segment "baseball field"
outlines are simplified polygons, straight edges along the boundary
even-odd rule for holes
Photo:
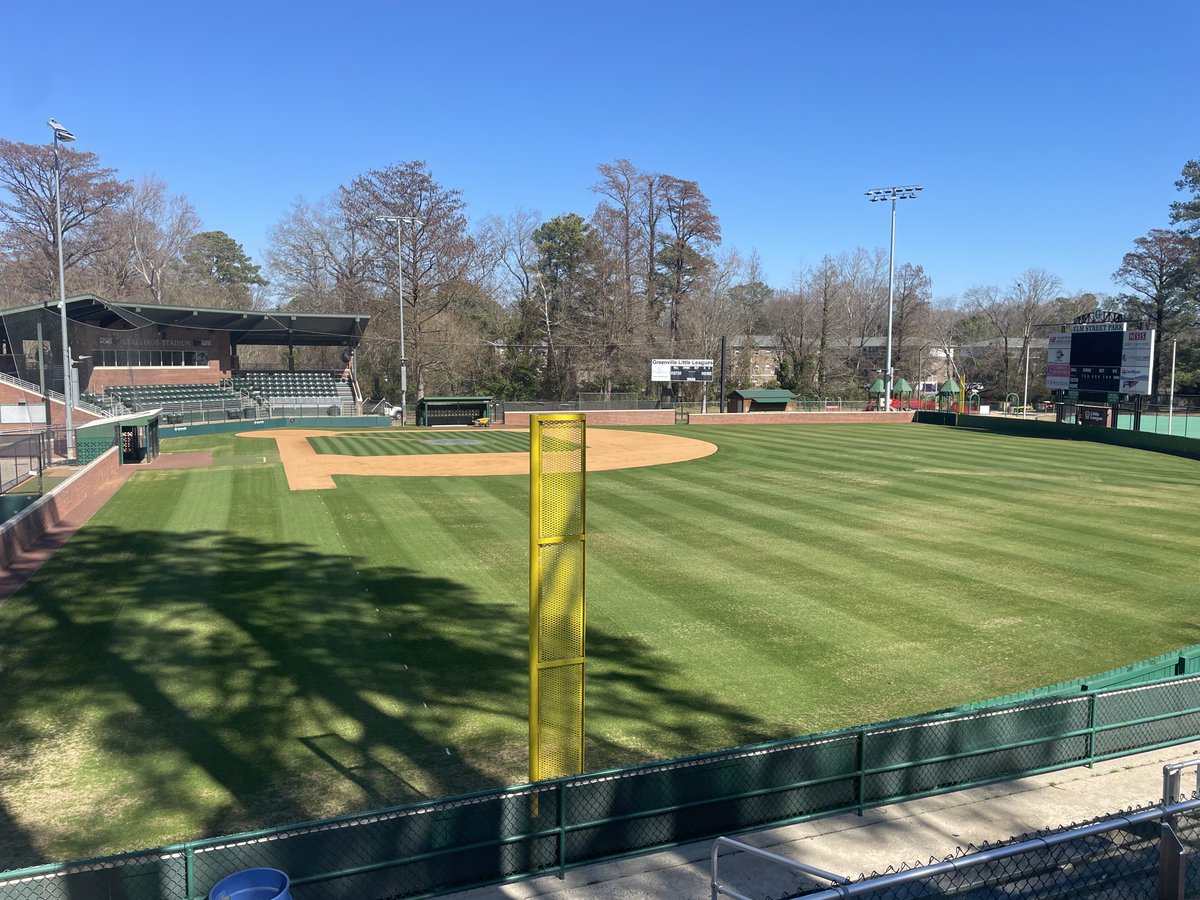
[[[0,610],[0,858],[3,868],[135,848],[524,781],[527,763],[528,476],[488,473],[502,456],[520,472],[528,435],[501,431],[394,431],[382,433],[197,437],[164,441],[162,464],[141,471]],[[590,770],[892,718],[1096,672],[1200,641],[1199,470],[1193,461],[1114,447],[891,424],[589,430],[589,454],[599,464],[587,481],[587,757]]]

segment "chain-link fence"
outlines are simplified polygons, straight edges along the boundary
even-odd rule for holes
[[[1041,700],[967,714],[945,713],[584,776],[400,807],[372,813],[181,845],[155,852],[0,874],[0,900],[123,898],[127,900],[178,900],[203,896],[220,877],[247,867],[270,866],[289,872],[299,900],[337,900],[432,896],[441,891],[520,878],[735,832],[761,828],[1062,768],[1189,740],[1200,734],[1200,677],[1192,676],[1137,686]]]
[[[30,478],[37,478],[45,466],[49,464],[47,436],[45,430],[34,433],[7,433],[0,435],[0,493],[6,493]]]
[[[1193,798],[1165,806],[1150,806],[1072,826],[1022,836],[1001,844],[962,848],[943,860],[875,872],[834,888],[816,887],[787,893],[779,900],[838,900],[855,896],[875,900],[909,900],[948,896],[992,900],[1015,897],[1024,900],[1057,900],[1061,898],[1091,898],[1095,900],[1179,900],[1200,896],[1200,867],[1171,867],[1181,848],[1187,856],[1200,849],[1200,799]],[[744,896],[720,884],[719,872],[713,871],[714,894],[733,897]]]

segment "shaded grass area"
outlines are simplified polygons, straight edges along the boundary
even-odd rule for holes
[[[39,490],[39,483],[36,477],[27,479],[6,493],[13,494],[37,494]],[[72,473],[67,473],[59,475],[44,475],[41,484],[42,492],[47,493],[55,487],[70,478]]]
[[[0,855],[9,866],[149,845],[524,780],[525,765],[528,479],[337,477],[338,490],[289,492],[281,467],[274,463],[139,473],[0,613]],[[1200,523],[1196,462],[1119,448],[988,435],[932,427],[728,426],[685,431],[720,446],[717,455],[687,463],[588,476],[588,765],[592,769],[873,721],[1015,691],[1109,668],[1199,641],[1200,568],[1189,537]],[[213,449],[215,461],[247,459],[271,442],[217,435],[165,442],[164,450]]]
[[[477,429],[472,431],[455,430],[451,431],[403,431],[393,434],[386,433],[350,434],[311,437],[308,442],[318,454],[331,454],[349,456],[374,456],[463,453],[528,452],[530,439],[527,433]]]

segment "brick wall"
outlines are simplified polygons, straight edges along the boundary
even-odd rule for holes
[[[728,413],[690,414],[689,423],[693,425],[722,425],[745,424],[759,425],[772,424],[799,424],[862,423],[883,424],[912,423],[915,413],[908,411],[897,411],[890,413],[868,412],[781,412],[759,413]]]
[[[673,409],[659,409],[655,410],[594,410],[584,411],[589,425],[672,425],[675,421],[675,413]],[[505,412],[504,427],[528,427],[530,412]]]
[[[106,387],[134,384],[218,384],[223,375],[221,360],[210,360],[208,367],[133,367],[95,368],[91,370],[86,389],[93,393],[102,393]]]
[[[15,405],[20,403],[41,408],[44,404],[43,398],[37,392],[26,390],[5,382],[0,382],[0,405]],[[52,399],[50,405],[51,426],[65,427],[65,414],[62,402]],[[37,430],[42,426],[17,423],[0,425],[0,432],[28,432],[31,428]],[[99,417],[78,408],[74,410],[73,421],[76,426],[97,420]]]
[[[12,519],[0,526],[0,569],[8,569],[19,554],[30,547],[51,528],[59,524],[98,491],[110,488],[126,476],[125,468],[120,466],[117,447],[108,452],[18,514]]]
[[[41,396],[35,392],[27,391],[6,382],[0,382],[0,404],[9,405],[24,403],[31,405],[39,405],[43,402]]]

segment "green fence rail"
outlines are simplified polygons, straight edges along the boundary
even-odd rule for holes
[[[247,867],[271,866],[289,873],[297,900],[338,900],[434,896],[449,890],[519,879],[726,834],[765,828],[1092,762],[1191,740],[1200,733],[1200,676],[1184,676],[1128,687],[1084,691],[985,710],[937,714],[525,786],[485,792],[83,862],[41,866],[0,874],[0,900],[102,900],[190,900],[203,897],[220,878]]]
[[[1035,689],[960,705],[950,708],[945,712],[964,712],[1010,705],[1033,700],[1039,700],[1076,693],[1081,691],[1130,686],[1152,682],[1175,676],[1200,674],[1200,643],[1185,648],[1090,676],[1074,679]]]
[[[1144,450],[1200,460],[1200,442],[1194,438],[1173,436],[1143,431],[1132,431],[1089,425],[1066,424],[1028,419],[920,411],[916,415],[914,421],[924,424],[933,424],[1021,436],[1087,441]]]

